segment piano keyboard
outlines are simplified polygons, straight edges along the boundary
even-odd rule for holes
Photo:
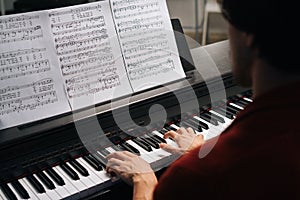
[[[217,107],[211,110],[210,105],[203,106],[199,116],[195,113],[187,113],[183,119],[178,120],[174,120],[165,125],[162,129],[154,129],[150,132],[140,137],[129,137],[125,140],[115,140],[115,146],[108,147],[104,149],[100,149],[92,154],[89,153],[75,158],[71,158],[56,165],[48,168],[25,175],[10,182],[1,183],[0,188],[0,200],[7,200],[28,199],[32,200],[39,199],[79,199],[96,193],[102,190],[104,183],[110,183],[112,178],[105,172],[105,156],[114,151],[126,150],[139,155],[148,162],[155,168],[159,169],[161,163],[166,163],[168,159],[172,162],[170,158],[171,154],[159,148],[158,143],[165,142],[174,146],[177,144],[171,139],[163,139],[164,133],[170,130],[177,130],[180,126],[193,128],[196,134],[203,134],[206,140],[216,136],[222,132],[234,119],[239,111],[243,110],[245,106],[252,102],[252,94],[250,90],[230,97],[225,101],[218,102]]]

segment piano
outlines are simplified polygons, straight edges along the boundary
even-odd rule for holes
[[[197,134],[204,134],[206,140],[221,133],[234,119],[237,114],[247,105],[252,102],[252,94],[250,89],[237,86],[232,76],[228,56],[228,41],[222,41],[202,47],[197,47],[185,52],[180,52],[180,56],[187,58],[181,62],[189,62],[194,65],[185,67],[187,78],[183,80],[168,84],[167,87],[158,87],[110,102],[105,103],[73,113],[68,113],[31,123],[6,129],[0,131],[0,200],[31,199],[99,199],[127,199],[121,192],[122,180],[114,181],[110,175],[105,172],[105,156],[109,153],[114,151],[127,150],[137,154],[149,162],[159,176],[174,160],[174,156],[158,148],[158,143],[165,142],[176,145],[171,139],[163,139],[163,134],[169,130],[175,130],[180,126],[193,128]],[[179,45],[181,50],[187,48],[185,42]],[[164,120],[156,119],[162,112]],[[150,109],[152,114],[148,115]]]

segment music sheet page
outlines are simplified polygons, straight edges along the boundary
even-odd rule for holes
[[[133,92],[128,80],[121,52],[110,9],[109,1],[98,2],[66,8],[52,10],[49,15],[50,17],[51,27],[54,37],[55,48],[59,59],[59,65],[61,69],[68,97],[73,110],[92,105],[122,96]]]
[[[112,11],[116,27],[118,33],[128,75],[130,81],[134,91],[139,91],[180,79],[185,77],[185,74],[182,68],[171,23],[166,2],[165,0],[111,0]]]
[[[57,70],[58,64],[57,58],[51,40],[52,36],[49,27],[48,12],[36,12],[7,16],[2,16],[0,20],[0,112],[0,129],[25,123],[71,111],[63,89],[61,77],[59,70]]]

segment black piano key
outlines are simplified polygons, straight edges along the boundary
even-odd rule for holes
[[[160,131],[164,134],[169,131],[171,131],[165,128],[162,128]]]
[[[94,157],[100,162],[104,169],[106,168],[107,160],[104,155],[97,153],[98,154],[93,154]]]
[[[233,102],[240,100],[238,99],[240,98],[236,95],[235,95],[228,97],[227,100]]]
[[[144,149],[149,152],[153,151],[152,150],[151,146],[138,138],[135,138],[131,140],[136,143],[138,145]]]
[[[60,164],[60,166],[66,174],[68,174],[69,177],[74,180],[78,180],[80,179],[78,175],[71,167],[64,163],[65,164]]]
[[[55,185],[54,184],[48,177],[45,173],[41,171],[42,172],[38,172],[37,175],[39,178],[44,184],[44,186],[45,184],[47,188],[51,190],[55,189]]]
[[[225,122],[224,118],[221,117],[212,113],[208,112],[205,114],[208,114],[212,119],[216,120],[221,123],[225,123]]]
[[[247,90],[249,91],[246,91],[243,93],[247,98],[252,99],[253,94],[251,90]]]
[[[224,116],[232,120],[233,119],[234,119],[235,114],[221,107],[217,107],[219,108],[214,108],[213,110],[223,116],[226,115]]]
[[[250,102],[242,98],[241,99],[240,97],[239,102],[244,104],[246,107]]]
[[[147,137],[151,138],[151,140],[158,144],[158,147],[161,142],[162,144],[162,140],[158,140],[160,139],[154,137],[154,135],[147,134]],[[156,134],[156,136],[157,136],[157,135]]]
[[[101,162],[101,158],[100,160],[99,157],[94,156],[96,155],[91,154],[87,156],[90,158],[99,165],[101,165],[104,170],[106,166],[107,165],[105,165],[107,161],[106,159],[106,162]]]
[[[13,192],[9,187],[7,184],[1,184],[0,186],[3,192],[9,200],[17,200],[17,198],[15,194]]]
[[[221,109],[225,109],[226,107],[226,110],[234,115],[238,115],[236,114],[241,110],[237,108],[233,106],[232,106],[224,100],[225,101],[220,101],[216,104],[218,104],[218,108]]]
[[[91,155],[87,155],[89,156],[83,156],[83,158],[91,167],[97,171],[99,171],[103,170],[101,163],[98,163],[100,162]]]
[[[165,139],[158,136],[159,135],[154,134],[150,136],[154,138],[152,139],[154,139],[159,142],[162,143],[167,143]]]
[[[192,118],[189,119],[189,122],[194,124],[198,126],[202,126],[200,127],[206,130],[210,129],[209,128],[209,126],[205,123],[196,119],[192,117]]]
[[[60,175],[55,172],[57,171],[55,171],[51,168],[47,169],[46,170],[46,171],[50,176],[57,184],[57,185],[61,186],[65,185],[65,183],[61,176]]]
[[[75,171],[76,169],[78,173],[79,172],[82,176],[86,177],[90,175],[89,174],[88,171],[84,168],[85,167],[81,165],[78,161],[74,160],[70,160],[70,164],[75,168]]]
[[[243,108],[247,105],[248,104],[246,104],[239,100],[239,101],[232,102],[235,104]]]
[[[105,149],[101,149],[99,152],[104,156],[107,156],[111,153],[109,151]]]
[[[166,132],[170,131],[172,129],[167,130],[169,129],[164,128],[158,131],[162,136],[164,136]],[[173,138],[169,137],[170,140],[175,141]]]
[[[28,193],[24,187],[22,186],[18,180],[16,180],[11,183],[12,185],[18,193],[23,199],[29,199],[30,197]]]
[[[163,128],[166,129],[162,131],[166,131],[164,133],[168,132],[169,131],[173,131],[173,129],[171,129],[171,128],[166,126],[166,127]],[[174,139],[170,137],[169,139],[174,141]]]
[[[141,137],[140,139],[142,140],[151,146],[156,149],[157,149],[161,148],[159,147],[159,143],[158,143],[154,140],[153,140],[149,137]]]
[[[200,126],[186,122],[187,121],[182,121],[182,127],[186,128],[190,128],[189,127],[193,129],[198,131],[199,128],[202,130]]]
[[[177,126],[180,127],[180,123],[181,122],[177,121],[173,123]]]
[[[225,105],[227,106],[227,109],[231,111],[236,113],[236,115],[239,111],[243,110],[229,104]]]
[[[163,137],[165,133],[169,131],[166,131],[168,130],[162,129],[158,131]]]
[[[39,181],[32,175],[29,175],[26,177],[29,182],[38,193],[45,193],[45,189]]]
[[[210,115],[206,113],[201,113],[200,116],[200,118],[216,126],[218,126],[218,124],[217,120],[213,119],[212,119]]]
[[[171,128],[172,127],[166,126],[163,128],[166,129],[168,131],[175,131]]]
[[[242,98],[244,97],[240,95],[234,95],[233,98],[232,103],[236,104],[242,107],[244,107],[250,103]]]
[[[139,150],[134,147],[125,141],[126,142],[121,143],[120,146],[121,146],[126,150],[135,154],[140,155],[140,154]]]
[[[176,132],[177,130],[177,129],[171,126],[167,126],[167,128]]]
[[[196,124],[189,123],[185,121],[182,122],[184,127],[186,128],[190,127],[199,132],[202,132],[203,131],[201,127],[202,126],[200,126]]]
[[[124,149],[119,145],[113,145],[110,147],[116,151],[122,151]]]

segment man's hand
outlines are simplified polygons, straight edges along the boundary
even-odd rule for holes
[[[140,157],[134,154],[127,151],[122,151],[120,152],[115,152],[107,156],[108,161],[107,164],[107,171],[108,173],[117,175],[117,176],[122,178],[125,182],[131,185],[133,184],[135,180],[140,178],[142,176],[147,174],[149,175],[154,174],[154,173],[149,163],[144,160]]]
[[[186,128],[188,129],[183,128],[179,128],[176,132],[174,131],[170,131],[166,133],[165,132],[164,138],[173,138],[177,144],[178,146],[178,148],[170,145],[169,144],[161,143],[160,146],[163,149],[173,154],[177,154],[181,155],[191,150],[204,144],[204,142],[203,135],[196,135],[193,129],[191,128]]]
[[[107,166],[107,172],[111,174],[112,173],[121,178],[127,183],[134,186],[133,199],[142,199],[151,200],[152,198],[154,189],[157,183],[157,179],[150,165],[144,160],[138,156],[127,151],[123,151],[121,152],[115,152],[111,154],[106,157],[108,159]]]

